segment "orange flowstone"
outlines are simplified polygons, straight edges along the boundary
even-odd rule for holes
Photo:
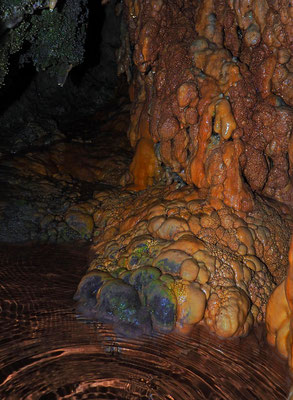
[[[268,332],[267,339],[270,344],[276,347],[279,352],[288,359],[289,367],[293,373],[293,339],[292,335],[293,331],[293,236],[292,236],[289,254],[289,267],[287,277],[273,292],[268,302],[266,314],[266,324]]]
[[[289,138],[293,122],[289,107],[293,104],[292,42],[293,28],[291,7],[284,0],[278,5],[267,1],[237,2],[207,0],[201,1],[171,2],[155,1],[125,1],[125,15],[128,20],[129,38],[134,50],[133,82],[130,92],[133,109],[133,125],[129,135],[132,146],[136,147],[141,136],[137,126],[141,107],[149,118],[151,138],[158,145],[156,153],[162,163],[176,173],[188,184],[209,188],[205,177],[208,159],[213,157],[213,150],[222,146],[224,140],[241,138],[245,148],[241,158],[240,177],[244,176],[250,187],[259,194],[291,204],[293,196],[293,186],[284,180],[292,180],[292,168],[287,174],[286,142]],[[215,122],[204,120],[206,109],[215,101]],[[286,118],[287,130],[282,127],[281,120]],[[208,134],[205,142],[201,134],[205,129]],[[214,125],[210,136],[207,124]],[[269,103],[272,111],[267,113]]]
[[[142,213],[142,212],[140,213],[135,215],[127,218],[126,220],[121,223],[120,227],[119,232],[122,233],[126,232],[133,228],[137,223],[143,219],[146,213]]]
[[[275,68],[276,64],[276,57],[274,56],[269,56],[264,62],[261,67],[262,67],[262,71],[263,79],[261,82],[261,87],[260,89],[262,97],[265,98],[271,94],[271,82]]]
[[[215,132],[221,135],[222,139],[227,140],[230,138],[233,132],[236,128],[237,126],[233,115],[231,111],[230,103],[225,99],[220,99],[216,104],[215,108],[216,112],[215,114],[214,129]]]
[[[198,188],[207,187],[205,168],[206,151],[207,149],[209,139],[212,133],[212,118],[214,111],[214,106],[213,102],[208,106],[207,106],[200,120],[200,126],[198,138],[198,149],[196,154],[191,164],[190,171],[191,169],[191,177],[192,181]]]
[[[289,308],[290,312],[290,325],[288,341],[288,351],[289,365],[292,371],[293,369],[293,339],[292,335],[293,329],[293,313],[292,315],[293,309],[293,238],[292,240],[289,253],[289,268],[287,277],[286,282],[286,295]]]
[[[149,122],[147,114],[142,107],[140,114],[139,123],[136,129],[137,133],[133,135],[139,138],[136,145],[136,149],[134,157],[130,166],[130,172],[132,176],[133,180],[133,184],[127,187],[129,190],[133,190],[137,191],[146,189],[147,186],[152,186],[154,178],[159,176],[159,166],[157,158],[155,154],[154,148],[154,144],[149,132]]]
[[[137,191],[146,189],[147,186],[151,186],[153,184],[153,180],[156,175],[158,175],[158,163],[157,159],[155,155],[153,141],[150,139],[145,138],[141,138],[138,143],[136,149],[135,155],[130,166],[130,172],[133,177],[133,185],[128,186],[128,190],[133,190]]]
[[[224,203],[233,208],[240,211],[245,211],[247,212],[253,210],[253,198],[252,194],[245,184],[241,176],[239,162],[239,158],[243,151],[243,146],[240,140],[235,139],[233,142],[229,142],[225,143],[225,147],[223,156],[223,160],[227,168],[227,172],[226,179],[224,183],[224,194],[223,192]]]
[[[201,97],[198,104],[197,111],[198,109],[198,114],[201,115],[203,114],[205,110],[207,105],[209,105],[214,98],[218,98],[221,92],[218,86],[214,80],[214,79],[207,77],[201,82],[200,80],[201,86],[200,91]]]

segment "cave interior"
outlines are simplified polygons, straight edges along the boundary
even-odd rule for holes
[[[83,320],[102,322],[113,326],[114,331],[127,337],[176,332],[187,336],[198,324],[221,339],[245,337],[259,324],[266,325],[267,339],[288,362],[289,370],[293,371],[293,238],[290,245],[293,220],[293,0],[102,0],[12,0],[3,0],[0,9],[0,185],[1,189],[0,240],[2,248],[26,244],[37,246],[87,243],[91,249],[87,269],[82,268],[74,297],[77,316]]]

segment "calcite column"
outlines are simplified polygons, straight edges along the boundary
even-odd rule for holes
[[[258,193],[293,205],[292,168],[293,84],[293,23],[291,2],[283,0],[216,0],[175,0],[171,2],[164,0],[124,0],[124,16],[128,26],[130,49],[133,62],[131,83],[132,101],[132,115],[129,133],[130,141],[136,152],[130,170],[130,189],[141,190],[161,178],[164,167],[168,167],[188,184],[207,189],[210,198],[217,198],[237,210],[248,211],[253,208],[253,194]],[[120,70],[123,62],[120,58]]]

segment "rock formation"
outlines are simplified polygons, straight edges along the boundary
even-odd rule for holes
[[[96,248],[97,256],[79,286],[76,297],[79,302],[79,310],[91,318],[111,322],[121,331],[149,332],[151,328],[164,332],[176,330],[187,332],[201,320],[220,337],[244,336],[255,322],[264,321],[267,301],[274,287],[279,284],[269,304],[268,321],[270,343],[276,344],[282,354],[289,356],[292,346],[288,336],[291,311],[290,274],[284,283],[288,263],[287,254],[292,222],[293,188],[292,184],[293,164],[293,85],[293,3],[287,0],[215,1],[176,0],[171,2],[162,0],[124,0],[124,15],[128,30],[119,53],[119,72],[126,72],[130,83],[131,119],[128,136],[135,153],[129,171],[122,180],[126,190],[139,192],[134,203],[107,228]],[[275,305],[280,303],[284,310],[281,318]],[[161,182],[167,183],[166,189],[159,189]]]

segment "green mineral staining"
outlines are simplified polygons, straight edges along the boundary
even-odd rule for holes
[[[148,286],[145,291],[147,299],[147,306],[151,313],[151,317],[153,328],[154,330],[165,333],[169,333],[174,329],[176,320],[176,297],[173,291],[167,287],[163,281],[159,280],[153,280]]]
[[[169,274],[164,274],[160,276],[160,280],[166,284],[169,289],[173,284],[174,284],[175,280],[173,276]]]
[[[148,286],[151,282],[152,281],[157,279],[160,277],[161,273],[159,269],[149,266],[144,266],[146,267],[141,267],[133,271],[132,272],[129,279],[129,283],[138,291],[140,298],[140,300],[144,306],[147,302],[146,297],[147,299],[147,290]]]
[[[99,270],[94,270],[85,275],[81,281],[75,295],[74,299],[78,301],[77,311],[85,317],[90,319],[112,324],[114,328],[117,332],[127,336],[138,335],[146,333],[150,333],[152,329],[164,333],[171,332],[174,328],[176,320],[176,298],[175,294],[171,288],[175,279],[170,275],[161,275],[160,269],[150,266],[145,266],[132,270],[128,270],[124,268],[117,268],[110,273]]]
[[[149,248],[148,243],[140,243],[132,252],[130,256],[128,261],[129,265],[130,268],[134,268],[138,266],[142,266],[151,264],[153,260],[149,253]]]
[[[124,256],[122,256],[118,259],[118,263],[119,267],[126,268],[127,264],[128,258]]]
[[[98,321],[111,323],[118,334],[132,337],[151,332],[151,321],[150,314],[146,307],[142,306],[137,292],[135,288],[119,279],[115,279],[105,283],[97,293],[97,304],[95,308]]]
[[[131,271],[129,270],[124,270],[126,271],[122,271],[119,275],[119,278],[123,280],[125,283],[129,284],[130,277],[131,275]]]
[[[111,270],[111,275],[115,278],[121,278],[121,275],[124,275],[122,274],[128,271],[127,269],[123,267],[120,267],[116,269],[112,271]]]
[[[144,287],[148,285],[151,281],[159,278],[161,274],[160,270],[156,268],[149,266],[145,266],[132,271],[129,282],[132,285],[139,291]]]
[[[56,81],[63,83],[62,76],[60,79],[60,71],[66,73],[74,66],[80,64],[83,60],[85,37],[86,39],[87,4],[87,0],[67,0],[62,3],[62,7],[57,4],[56,8],[51,12],[48,8],[49,2],[46,0],[41,1],[19,0],[2,0],[0,6],[0,44],[1,48],[0,57],[0,87],[4,82],[5,75],[8,73],[10,56],[15,53],[19,53],[19,64],[21,65],[28,62],[32,62],[37,71],[42,70],[47,70],[56,76]]]
[[[180,268],[181,265],[175,260],[170,260],[170,259],[166,257],[158,261],[155,265],[158,269],[159,269],[164,273],[170,273],[179,274]]]
[[[135,320],[138,310],[141,306],[138,294],[135,289],[131,286],[125,283],[120,279],[114,279],[110,281],[107,281],[102,287],[97,294],[97,301],[99,313],[101,320],[112,322],[120,321],[129,322],[135,322]]]

